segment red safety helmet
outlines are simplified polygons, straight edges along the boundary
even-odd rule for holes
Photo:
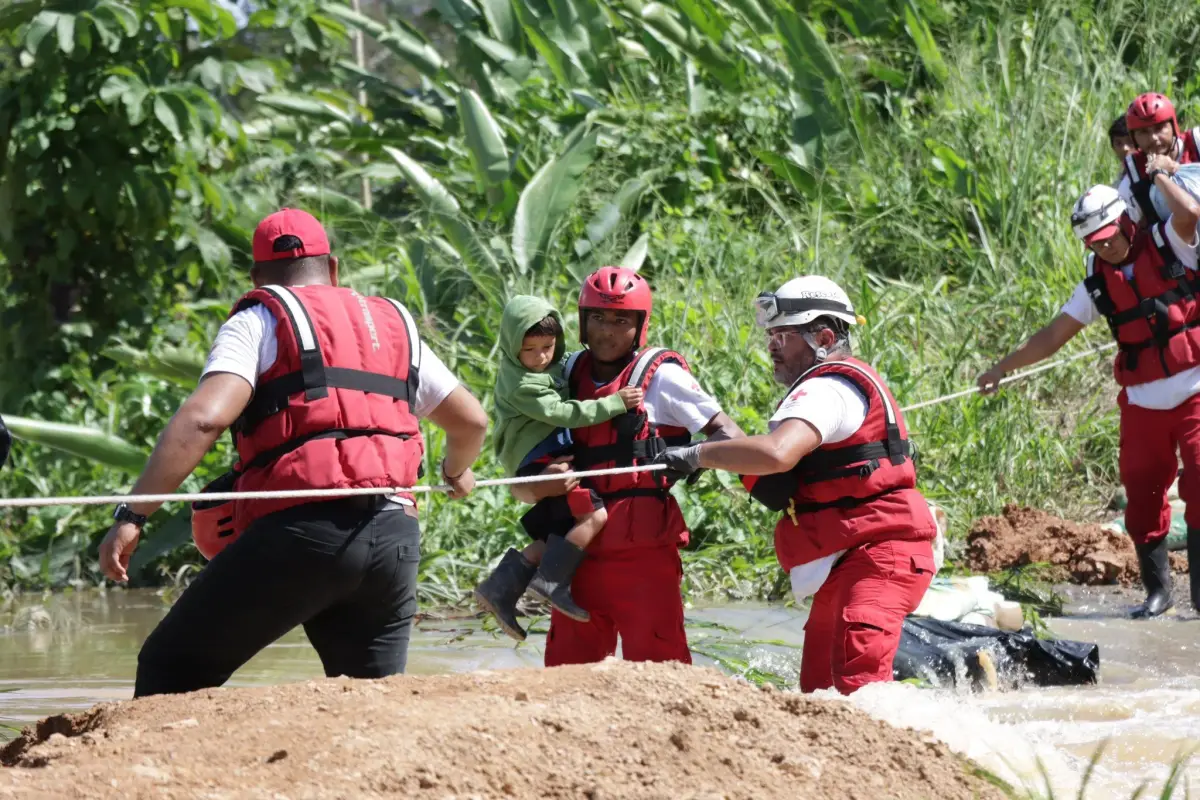
[[[233,514],[234,502],[230,500],[206,500],[193,502],[191,523],[193,540],[197,548],[207,560],[211,560],[222,550],[238,538],[239,532],[235,530],[233,523]],[[236,475],[232,472],[227,472],[205,486],[201,491],[205,493],[221,493],[233,491]]]
[[[1166,96],[1159,93],[1144,93],[1135,98],[1128,108],[1126,115],[1126,123],[1130,132],[1158,125],[1166,121],[1171,121],[1175,135],[1180,133],[1174,106]]]
[[[637,311],[640,316],[638,325],[639,329],[635,341],[638,349],[646,345],[649,319],[652,309],[652,297],[649,284],[633,270],[624,267],[606,266],[600,268],[585,279],[579,296],[580,342],[586,345],[586,310],[595,309]]]

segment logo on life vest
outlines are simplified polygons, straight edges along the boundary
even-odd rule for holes
[[[617,295],[600,293],[600,297],[607,303],[617,304],[624,302],[624,295]]]

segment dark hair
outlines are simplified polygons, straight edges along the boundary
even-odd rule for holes
[[[551,336],[556,337],[563,335],[563,329],[558,319],[553,315],[548,315],[525,331],[524,336]]]
[[[1110,141],[1119,136],[1130,136],[1127,124],[1126,116],[1122,114],[1113,121],[1108,130],[1108,134]]]
[[[835,348],[850,350],[849,324],[841,319],[828,316],[820,316],[801,328],[805,332],[814,334],[826,329],[833,332],[836,340]]]

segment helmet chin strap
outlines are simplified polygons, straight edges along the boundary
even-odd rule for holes
[[[820,345],[815,341],[815,337],[810,332],[803,332],[801,335],[803,339],[810,347],[814,351],[815,361],[818,363],[822,362],[828,358],[829,352],[826,348]]]

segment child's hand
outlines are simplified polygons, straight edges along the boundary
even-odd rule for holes
[[[624,402],[626,409],[633,409],[640,405],[644,398],[644,392],[642,389],[633,387],[626,387],[619,390],[618,394]]]

